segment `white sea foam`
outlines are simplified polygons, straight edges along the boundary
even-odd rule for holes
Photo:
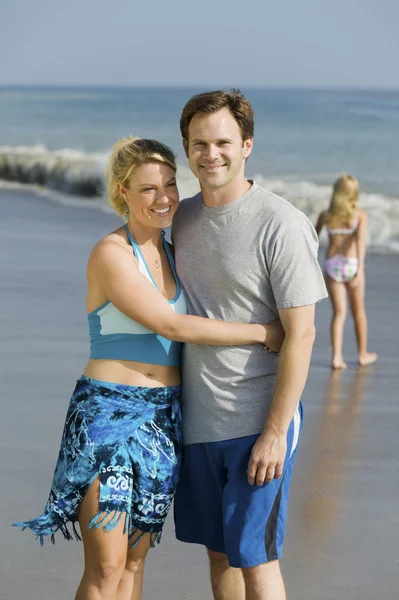
[[[66,148],[54,151],[47,150],[43,145],[14,147],[0,146],[0,187],[24,187],[46,196],[51,200],[78,206],[94,208],[106,211],[110,210],[104,199],[104,170],[109,153],[86,153],[79,150]],[[368,241],[371,250],[378,252],[392,252],[399,253],[399,198],[394,198],[375,193],[363,193],[360,197],[360,204],[369,214]],[[254,177],[258,184],[287,199],[304,212],[314,224],[319,213],[327,208],[331,192],[331,186],[317,184],[307,181],[294,181],[291,177],[275,179],[265,177],[260,174]],[[181,198],[191,196],[199,191],[198,183],[187,166],[178,166],[178,184]],[[320,240],[323,245],[326,241],[325,233]]]

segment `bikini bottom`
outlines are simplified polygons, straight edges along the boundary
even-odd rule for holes
[[[358,259],[355,257],[347,257],[343,255],[337,254],[324,260],[324,269],[327,275],[336,282],[345,283],[349,282],[356,276],[358,269]]]

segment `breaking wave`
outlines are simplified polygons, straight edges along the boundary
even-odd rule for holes
[[[3,182],[3,187],[27,186],[31,189],[42,190],[47,194],[51,193],[53,199],[77,205],[81,202],[82,206],[89,204],[104,210],[106,205],[104,198],[104,172],[109,152],[87,153],[75,149],[48,150],[43,145],[15,147],[0,146],[0,178]],[[360,204],[369,214],[368,242],[371,250],[379,252],[392,252],[399,253],[399,199],[376,193],[363,192],[360,196]],[[331,192],[331,186],[320,185],[307,181],[292,181],[292,176],[287,180],[283,178],[275,179],[260,174],[255,176],[257,183],[288,200],[307,215],[314,224],[319,213],[327,208]],[[196,180],[187,167],[178,166],[178,181],[180,194],[182,198],[195,194],[199,188]],[[326,243],[326,233],[321,238],[321,245]]]
[[[0,178],[7,181],[37,185],[65,193],[89,197],[101,196],[103,192],[103,174],[108,155],[98,153],[88,154],[77,150],[65,149],[50,151],[43,146],[27,146],[14,147],[0,146]]]

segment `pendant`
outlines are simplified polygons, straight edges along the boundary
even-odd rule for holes
[[[158,259],[156,260],[155,261],[155,266],[157,269],[161,267],[160,266],[159,259]]]

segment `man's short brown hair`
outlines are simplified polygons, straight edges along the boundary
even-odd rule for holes
[[[186,104],[181,114],[180,125],[181,134],[184,140],[188,140],[188,135],[189,125],[191,121],[196,114],[212,114],[224,108],[228,108],[238,125],[240,129],[243,141],[253,137],[254,133],[254,114],[253,109],[250,103],[238,89],[232,89],[228,91],[216,91],[206,92],[193,96]]]

